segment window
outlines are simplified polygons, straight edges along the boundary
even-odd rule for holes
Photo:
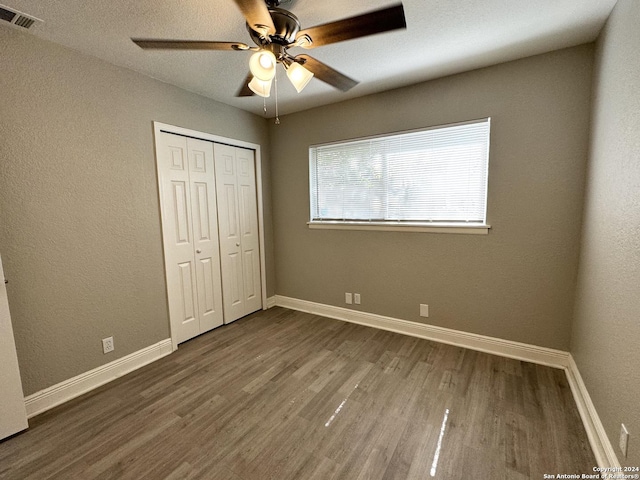
[[[481,120],[441,126],[420,130],[314,146],[310,146],[310,200],[311,212],[309,225],[313,228],[351,228],[388,229],[407,228],[417,230],[427,230],[431,227],[447,229],[453,227],[485,230],[465,233],[487,233],[486,214],[490,117]]]

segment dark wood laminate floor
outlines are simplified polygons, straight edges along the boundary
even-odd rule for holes
[[[542,479],[544,473],[589,473],[596,464],[563,371],[275,307],[253,315],[182,344],[177,352],[84,396],[30,420],[31,429],[0,444],[0,479],[205,479],[209,480],[274,479]],[[438,464],[431,476],[435,456]]]

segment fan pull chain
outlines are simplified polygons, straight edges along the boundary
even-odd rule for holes
[[[265,117],[267,114],[266,97],[265,98],[263,95],[263,110]]]
[[[277,73],[275,76],[275,101],[276,99],[275,106],[275,111],[276,115],[274,124],[279,125],[280,121],[278,111],[278,84]]]

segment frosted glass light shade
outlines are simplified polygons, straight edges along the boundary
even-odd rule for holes
[[[257,95],[267,98],[270,96],[270,92],[272,80],[263,81],[254,76],[250,82],[249,81],[248,87]]]
[[[315,75],[298,63],[294,62],[288,67],[287,71],[287,75],[289,79],[296,89],[299,94],[302,91],[313,77]]]
[[[271,52],[266,50],[262,50],[252,55],[249,65],[251,73],[259,80],[264,81],[270,81],[275,76],[276,68],[276,60],[275,55]]]

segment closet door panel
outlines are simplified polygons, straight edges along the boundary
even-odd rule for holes
[[[163,236],[165,255],[165,266],[171,327],[179,343],[199,334],[200,329],[197,314],[196,270],[194,264],[194,247],[191,208],[191,202],[188,157],[186,138],[163,133],[160,139],[161,147],[158,152],[158,167],[163,223]]]
[[[199,333],[203,333],[223,324],[222,283],[220,272],[220,261],[218,232],[217,205],[215,192],[213,143],[189,138],[187,141],[190,171],[189,170],[192,211],[194,258],[197,279],[196,288],[198,303]]]
[[[257,208],[257,199],[254,152],[246,149],[236,148],[237,172],[237,177],[240,207],[240,213],[239,217],[242,235],[241,244],[243,261],[244,287],[244,315],[257,311],[262,307],[261,290],[261,281]]]
[[[243,300],[244,295],[241,250],[241,231],[238,200],[237,167],[235,155],[235,148],[227,145],[214,144],[215,170],[216,186],[218,201],[219,231],[223,293],[223,300],[225,316],[225,323],[229,323],[245,315]]]

